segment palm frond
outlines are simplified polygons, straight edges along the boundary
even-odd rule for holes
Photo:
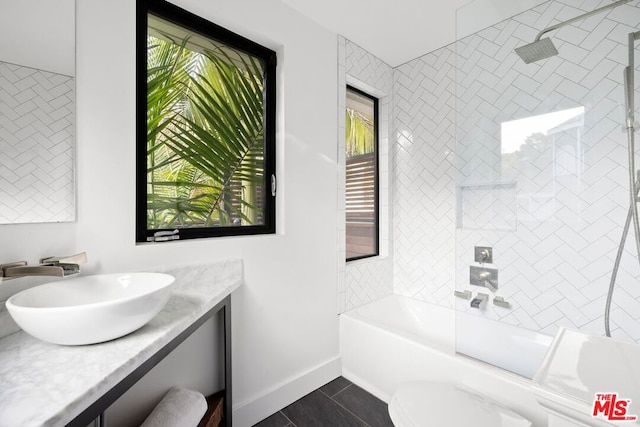
[[[263,71],[260,63],[252,57],[231,58],[227,51],[214,45],[203,53],[194,53],[185,49],[186,39],[176,44],[160,38],[149,42],[148,117],[148,156],[154,157],[148,164],[150,191],[148,207],[150,227],[165,228],[181,224],[185,226],[220,224],[235,224],[236,220],[249,224],[255,223],[261,208],[252,194],[262,189],[264,163],[263,112]]]
[[[346,113],[346,153],[348,157],[364,154],[371,153],[375,150],[375,144],[373,118],[351,108],[347,108]]]

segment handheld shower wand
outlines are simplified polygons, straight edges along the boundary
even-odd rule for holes
[[[625,125],[627,133],[628,145],[629,167],[630,195],[630,204],[623,232],[617,253],[610,281],[605,308],[604,323],[606,336],[610,337],[610,311],[613,293],[621,259],[630,224],[633,219],[636,244],[638,257],[640,263],[640,229],[637,206],[640,181],[636,179],[635,162],[635,151],[634,96],[635,92],[634,77],[635,67],[634,63],[635,51],[635,41],[640,39],[640,31],[629,34],[628,49],[629,56],[628,63],[623,72],[624,80],[625,102]]]
[[[630,203],[626,220],[611,276],[605,309],[604,321],[605,325],[605,334],[610,337],[610,311],[613,293],[621,259],[631,223],[633,222],[637,255],[640,264],[640,223],[637,204],[640,187],[640,174],[636,178],[635,161],[635,147],[634,98],[635,92],[634,77],[635,67],[634,63],[635,51],[635,41],[640,39],[640,31],[629,34],[628,49],[629,58],[628,64],[624,69],[625,115],[625,125],[627,134],[628,146],[629,180],[629,191]],[[620,0],[554,25],[544,29],[537,35],[533,43],[516,48],[515,51],[520,57],[527,64],[557,55],[558,51],[549,38],[541,39],[542,35],[575,22],[627,3],[632,0]]]

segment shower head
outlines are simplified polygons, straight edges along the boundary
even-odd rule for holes
[[[544,39],[537,40],[532,43],[516,48],[515,51],[526,64],[527,64],[544,59],[557,55],[558,51],[550,39],[551,38],[542,38]]]
[[[549,38],[541,39],[541,36],[548,32],[553,31],[578,21],[632,1],[633,0],[618,0],[604,6],[583,14],[543,29],[537,36],[533,43],[515,49],[516,52],[526,64],[551,57],[559,53]]]

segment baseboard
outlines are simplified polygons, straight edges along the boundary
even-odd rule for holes
[[[391,396],[378,388],[358,375],[354,373],[348,369],[343,368],[342,375],[345,378],[373,395],[384,402],[388,404],[390,402]]]
[[[308,371],[277,385],[253,399],[234,405],[233,414],[233,423],[234,427],[249,427],[294,402],[310,392],[340,376],[342,370],[340,357],[336,357]]]

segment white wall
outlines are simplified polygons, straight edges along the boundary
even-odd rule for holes
[[[0,259],[28,259],[33,262],[38,256],[87,250],[91,263],[83,270],[90,273],[154,267],[229,258],[243,258],[245,268],[245,284],[233,297],[234,402],[238,410],[235,422],[240,426],[254,423],[301,396],[294,394],[315,388],[339,374],[339,365],[335,363],[308,382],[296,383],[297,393],[287,393],[287,384],[338,357],[338,332],[336,310],[336,175],[336,115],[337,59],[336,36],[296,13],[277,0],[216,1],[196,0],[175,1],[179,5],[278,51],[278,118],[277,135],[279,190],[277,206],[278,234],[268,236],[219,238],[146,245],[135,245],[135,2],[124,0],[110,1],[84,0],[77,3],[78,223],[69,225],[3,226],[0,230],[5,242],[0,249]],[[271,391],[276,391],[276,399],[260,399]],[[186,366],[180,375],[198,375]],[[257,398],[261,404],[251,406]]]
[[[493,25],[539,5],[548,0],[476,0],[470,2],[456,10],[456,41]]]

